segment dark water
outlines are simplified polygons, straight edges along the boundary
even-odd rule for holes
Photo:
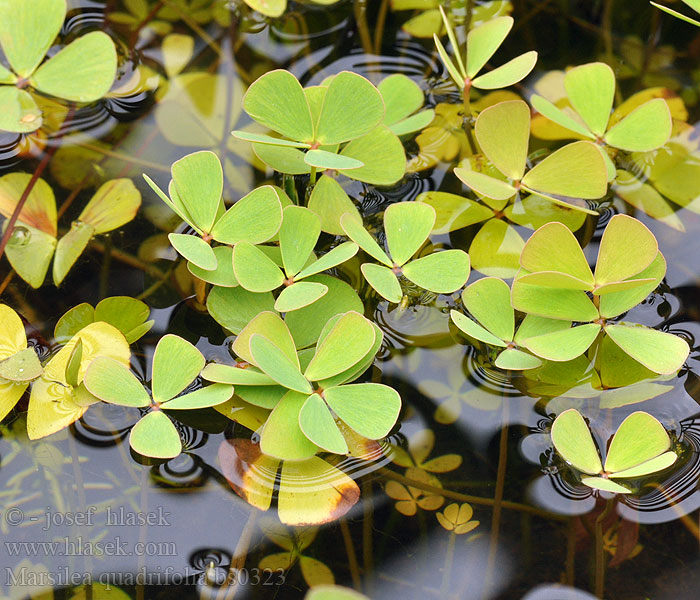
[[[527,381],[506,379],[448,328],[451,298],[441,297],[398,311],[366,295],[366,311],[383,329],[386,339],[376,362],[376,375],[399,390],[404,402],[403,417],[388,442],[409,450],[416,465],[407,469],[379,456],[340,465],[360,484],[361,498],[344,519],[307,531],[286,530],[286,543],[270,532],[279,525],[274,508],[262,514],[236,495],[225,478],[219,453],[231,452],[233,440],[250,440],[252,433],[212,410],[202,412],[180,426],[186,452],[167,463],[146,463],[131,454],[126,437],[138,414],[115,406],[96,405],[71,429],[36,442],[27,441],[23,405],[5,420],[0,446],[1,574],[5,598],[302,598],[311,582],[332,578],[376,598],[545,599],[584,598],[595,589],[596,519],[604,535],[605,599],[695,599],[700,588],[700,440],[699,289],[700,216],[685,209],[677,212],[687,231],[680,233],[615,199],[584,226],[587,256],[593,260],[604,224],[618,211],[636,215],[655,233],[669,266],[664,285],[628,318],[683,335],[693,348],[679,376],[658,383],[664,393],[642,403],[645,389],[631,389],[624,405],[608,392],[576,401],[524,393]],[[208,359],[227,357],[227,335],[195,302],[190,282],[177,271],[164,234],[177,224],[139,176],[145,172],[165,188],[171,162],[202,147],[215,150],[225,163],[225,199],[233,202],[270,176],[251,165],[251,149],[228,134],[250,122],[240,108],[242,92],[253,79],[271,68],[289,68],[306,86],[346,68],[377,82],[388,73],[403,72],[424,87],[428,105],[459,101],[439,63],[431,40],[412,38],[399,28],[411,12],[393,12],[388,2],[341,1],[333,6],[291,3],[283,18],[268,21],[238,2],[198,22],[187,9],[166,27],[195,42],[182,73],[205,72],[209,79],[190,96],[166,70],[161,36],[145,21],[134,31],[109,19],[130,2],[115,0],[104,2],[70,1],[67,29],[101,26],[120,44],[119,94],[79,113],[60,138],[24,140],[34,154],[19,156],[16,136],[0,135],[0,172],[33,171],[51,144],[61,144],[44,176],[55,189],[59,206],[80,185],[61,186],[62,171],[79,160],[67,148],[89,150],[86,166],[105,178],[130,176],[144,195],[139,219],[92,245],[59,289],[48,284],[34,291],[16,277],[8,282],[9,264],[1,263],[2,300],[21,313],[38,333],[48,338],[58,317],[72,306],[112,295],[142,296],[151,308],[155,326],[133,349],[143,375],[158,338],[172,332],[194,342]],[[535,49],[541,54],[535,74],[608,56],[617,65],[623,97],[659,81],[671,82],[688,107],[691,125],[698,117],[700,39],[691,27],[660,17],[643,1],[514,0],[516,26],[497,58]],[[618,502],[600,500],[555,468],[548,433],[552,415],[573,404],[585,413],[603,443],[627,414],[637,409],[651,412],[674,433],[682,450],[678,467],[665,479],[651,482],[647,492]],[[390,190],[349,182],[345,188],[369,220],[392,202],[413,199],[423,190],[460,190],[449,163],[411,174]],[[478,527],[459,536],[444,530],[435,515],[453,502],[471,504]],[[626,36],[640,38],[642,67],[621,54]],[[89,184],[82,187],[62,222],[70,223],[93,192]],[[434,241],[464,245],[476,234],[476,227]],[[407,491],[405,477],[445,489],[445,499],[428,489]],[[653,52],[668,45],[674,54],[669,64],[657,70]],[[219,587],[232,562],[240,568],[238,585]],[[356,265],[339,275],[354,285],[362,280]],[[540,587],[560,583],[580,589],[580,596],[567,591]],[[95,557],[86,543],[112,543]],[[447,470],[428,461],[449,455]],[[532,77],[516,90],[527,98]],[[409,159],[417,154],[417,143],[407,142]],[[19,542],[58,543],[52,546],[22,546]],[[96,583],[91,591],[77,587],[86,582]]]

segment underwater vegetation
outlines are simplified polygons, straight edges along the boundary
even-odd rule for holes
[[[216,489],[227,503],[214,520],[220,530],[241,519],[235,552],[210,548],[193,553],[204,581],[200,597],[215,597],[213,582],[223,572],[227,583],[248,566],[288,578],[296,597],[320,600],[372,598],[373,550],[387,559],[416,531],[445,552],[419,551],[438,577],[415,590],[450,597],[460,577],[478,577],[483,597],[496,597],[499,561],[510,564],[498,543],[517,516],[528,538],[566,538],[566,572],[546,575],[572,586],[585,580],[572,565],[580,546],[591,545],[590,588],[605,598],[606,570],[646,553],[647,506],[657,502],[698,539],[687,481],[697,488],[695,414],[683,402],[697,400],[697,216],[700,212],[700,143],[697,136],[698,72],[683,78],[632,35],[622,52],[611,30],[612,0],[602,26],[592,28],[604,51],[552,59],[522,33],[531,19],[565,10],[551,3],[488,1],[314,1],[120,0],[89,8],[101,16],[72,27],[82,10],[63,0],[0,0],[0,133],[0,142],[0,266],[0,444],[22,443],[36,462],[58,461],[60,443],[70,445],[75,491],[105,487],[83,479],[76,442],[94,445],[140,475],[121,490],[137,508],[150,488],[174,491],[199,515],[195,491]],[[64,494],[56,475],[25,493],[20,487],[36,477],[32,466],[10,480],[1,508]],[[389,19],[406,53],[388,60],[383,24]],[[326,20],[324,34],[339,39],[329,59],[308,28]],[[653,3],[678,28],[700,22],[664,4]],[[21,451],[0,448],[0,474]],[[516,435],[526,462],[508,456]],[[364,53],[344,52],[356,35]],[[411,577],[382,573],[391,586]],[[680,59],[697,59],[695,46]],[[418,62],[415,47],[431,59]],[[673,90],[655,78],[675,80]],[[697,0],[682,1],[700,13]]]

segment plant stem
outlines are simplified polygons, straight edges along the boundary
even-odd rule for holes
[[[375,31],[374,50],[374,54],[380,55],[381,51],[382,42],[385,24],[389,4],[389,0],[382,0],[376,22]]]
[[[605,566],[605,553],[603,539],[603,523],[613,508],[614,504],[614,498],[606,500],[606,505],[604,509],[598,517],[595,522],[595,589],[594,593],[596,597],[603,599],[604,588]]]
[[[348,559],[348,564],[353,583],[353,588],[359,592],[362,592],[362,584],[359,571],[359,567],[353,542],[347,522],[347,518],[340,518],[340,527]]]
[[[497,470],[496,488],[495,490],[489,547],[486,571],[486,576],[484,580],[484,590],[487,594],[492,585],[493,579],[493,571],[495,566],[499,535],[505,479],[508,451],[508,441],[509,427],[506,421],[501,431],[499,446],[499,458]],[[504,418],[507,414],[507,404],[504,404]]]
[[[449,585],[451,577],[451,574],[454,557],[454,553],[456,541],[456,535],[454,531],[452,531],[449,536],[443,571],[443,577],[440,591],[443,596],[446,596],[449,592]]]
[[[372,43],[366,16],[367,8],[367,0],[354,0],[354,13],[363,50],[366,54],[372,54]]]
[[[317,174],[317,168],[312,166],[310,172],[310,177],[309,184],[313,186],[316,182]]]
[[[364,513],[363,518],[363,562],[365,578],[365,592],[369,595],[371,591],[371,578],[373,570],[373,549],[372,545],[373,511],[372,488],[371,481],[365,480],[362,484],[362,492]]]
[[[244,568],[252,539],[252,535],[256,525],[258,510],[251,507],[248,520],[239,538],[231,563],[226,581],[224,585],[216,596],[217,598],[221,598],[221,592],[224,592],[223,600],[233,600],[239,587],[236,578],[236,571]]]

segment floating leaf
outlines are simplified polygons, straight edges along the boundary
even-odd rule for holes
[[[536,335],[523,340],[522,345],[534,354],[547,360],[562,361],[569,361],[583,354],[592,344],[600,332],[600,324],[584,324],[574,327],[540,335]]]
[[[487,207],[467,198],[454,194],[436,191],[420,193],[416,200],[430,205],[436,210],[436,221],[432,233],[441,234],[455,231],[486,220],[493,217],[493,211]]]
[[[345,262],[357,254],[359,247],[353,242],[343,242],[301,270],[296,276],[297,280],[305,278],[325,271],[341,264]]]
[[[55,238],[57,234],[57,216],[55,199],[53,191],[46,181],[40,178],[36,181],[19,214],[18,221]],[[15,208],[32,178],[31,174],[27,173],[15,172],[0,177],[0,213],[8,219],[12,216]]]
[[[299,415],[308,395],[289,390],[269,415],[261,434],[260,445],[262,451],[267,455],[283,460],[295,461],[308,459],[315,455],[318,449],[304,434],[299,425]]]
[[[403,267],[403,274],[413,283],[432,292],[446,294],[451,293],[464,286],[469,276],[470,268],[469,254],[461,250],[453,249],[433,253],[410,262]]]
[[[314,186],[307,207],[317,215],[321,221],[321,230],[334,235],[345,235],[340,223],[340,218],[344,213],[349,213],[361,221],[361,217],[354,204],[337,181],[331,177],[323,174]]]
[[[613,493],[617,493],[626,494],[631,493],[631,490],[607,478],[601,477],[582,477],[582,483],[592,488]]]
[[[27,382],[36,379],[44,372],[36,352],[33,348],[25,348],[4,359],[0,360],[0,381],[5,380],[20,383]],[[0,391],[5,384],[0,382]]]
[[[290,312],[308,306],[312,304],[325,295],[328,290],[327,286],[318,283],[301,281],[283,289],[275,302],[275,310],[282,313]]]
[[[187,267],[191,274],[200,279],[216,286],[229,287],[235,287],[239,285],[233,270],[233,249],[228,246],[218,246],[213,248],[217,263],[216,269],[210,270],[206,270],[199,267],[193,263],[188,262]]]
[[[401,202],[389,206],[384,213],[384,228],[391,257],[398,266],[404,265],[420,248],[427,239],[434,226],[436,216],[433,208],[427,204],[415,202]]]
[[[602,472],[603,467],[590,431],[583,418],[577,410],[569,409],[560,414],[553,423],[551,431],[552,440],[557,451],[563,458],[577,469],[587,474],[596,475]]]
[[[610,146],[628,151],[647,152],[663,146],[670,139],[672,128],[672,121],[670,111],[665,99],[659,98],[647,102],[638,107],[608,131],[605,136],[605,140]]]
[[[670,448],[671,442],[667,433],[659,421],[649,414],[639,411],[629,415],[622,423],[617,430],[610,445],[605,463],[605,471],[613,473],[632,468],[637,466],[660,455]]]
[[[324,145],[344,142],[358,138],[374,129],[383,119],[385,110],[383,101],[380,93],[367,79],[355,73],[344,71],[334,76],[328,88],[320,115],[315,138],[319,142]]]
[[[663,278],[666,272],[666,262],[662,254],[659,252],[653,262],[643,271],[635,275],[635,278],[639,278],[642,280],[649,280],[649,282],[631,289],[607,294],[600,296],[600,305],[599,309],[601,316],[608,318],[615,317],[632,308],[645,299],[659,284]]]
[[[607,128],[613,103],[615,90],[615,77],[611,68],[607,64],[596,62],[579,66],[569,70],[565,77],[564,83],[568,97],[574,109],[581,117],[593,134],[602,138]]]
[[[301,271],[312,253],[321,231],[320,220],[311,210],[298,206],[289,206],[284,209],[282,225],[279,234],[282,259],[287,277],[294,277]]]
[[[470,285],[462,292],[462,301],[467,309],[488,331],[501,340],[508,341],[513,341],[515,322],[514,312],[510,303],[510,288],[503,280],[492,277],[488,277],[479,280]]]
[[[279,196],[274,187],[265,185],[257,188],[242,198],[221,217],[217,221],[212,229],[212,236],[219,242],[232,245],[245,240],[253,245],[268,241],[279,231],[282,220],[282,207]]]
[[[217,267],[217,260],[212,247],[196,235],[189,235],[183,234],[171,233],[167,235],[171,244],[179,254],[200,268],[207,270],[215,270]]]
[[[0,114],[0,130],[18,133],[27,133],[35,131],[41,127],[43,122],[41,111],[32,97],[27,91],[8,85],[2,85],[0,88],[0,103],[3,107],[3,111]]]
[[[482,111],[476,121],[475,126],[475,134],[482,151],[498,170],[510,179],[519,181],[524,175],[526,163],[530,130],[530,110],[524,101],[513,101],[501,102]]]
[[[362,221],[358,221],[354,214],[346,213],[341,217],[340,222],[345,234],[351,239],[368,254],[391,269],[393,265],[391,260],[384,251],[364,227]],[[428,232],[423,241],[427,238]]]
[[[184,339],[176,335],[168,334],[160,339],[156,347],[153,358],[152,381],[151,385],[154,401],[160,403],[172,399],[192,383],[204,366],[205,360],[197,348]]]
[[[241,287],[227,288],[217,286],[212,289],[207,298],[207,312],[223,327],[234,333],[239,333],[253,317],[261,312],[274,310],[274,296],[270,293],[258,293],[250,292]]]
[[[318,394],[313,394],[306,399],[299,414],[299,424],[305,436],[321,449],[338,454],[347,454],[348,450],[347,444],[339,430],[326,404]]]
[[[173,183],[177,190],[177,194],[191,216],[195,225],[205,232],[210,232],[215,221],[220,206],[223,189],[223,170],[219,158],[211,151],[201,151],[190,154],[172,164]]]
[[[314,356],[305,371],[305,377],[311,381],[317,381],[329,378],[350,368],[361,360],[373,346],[375,339],[375,331],[370,321],[357,312],[348,312],[339,318],[323,340],[318,345]]]
[[[258,247],[245,241],[241,241],[235,245],[233,253],[233,269],[237,280],[242,287],[251,292],[266,292],[278,288],[284,282],[284,275],[277,265]]]
[[[591,289],[594,284],[594,278],[587,261],[578,242],[570,230],[562,224],[557,222],[552,222],[541,227],[532,235],[525,245],[521,254],[520,263],[523,268],[532,272],[559,272],[572,277],[582,282],[585,287],[579,289]]]
[[[522,351],[516,349],[508,348],[499,354],[494,364],[500,369],[509,370],[518,370],[522,371],[537,368],[542,365],[542,361],[537,357]]]
[[[267,311],[259,314],[250,320],[246,327],[240,332],[232,345],[232,349],[237,356],[249,363],[256,364],[250,349],[250,339],[255,334],[259,334],[274,342],[278,349],[298,368],[299,362],[293,338],[287,326],[278,314],[272,311]]]
[[[689,347],[686,341],[681,337],[638,325],[625,324],[605,325],[605,331],[622,350],[634,359],[655,373],[664,374],[672,374],[679,370],[689,355]]]
[[[112,326],[103,322],[97,322],[88,325],[80,331],[49,360],[44,369],[44,374],[33,383],[27,418],[27,431],[30,439],[37,439],[54,433],[70,425],[82,416],[88,408],[90,402],[98,402],[97,398],[92,397],[82,385],[78,388],[71,387],[65,379],[66,368],[75,346],[80,339],[83,346],[82,359],[77,379],[81,384],[85,373],[93,359],[102,356],[111,358],[128,367],[130,355],[129,347],[122,333]],[[86,399],[79,396],[90,396]]]
[[[511,86],[525,78],[533,70],[539,54],[535,51],[529,51],[511,60],[490,72],[479,76],[471,83],[475,88],[491,90]]]
[[[129,438],[129,442],[132,449],[141,455],[155,458],[166,459],[174,458],[182,452],[182,446],[179,434],[172,421],[160,410],[150,412],[146,415],[132,428]]]
[[[143,408],[151,405],[151,400],[142,383],[136,379],[129,369],[119,362],[107,357],[97,357],[90,365],[85,374],[85,385],[89,392],[102,401],[123,406],[138,407]]]
[[[467,36],[466,67],[466,73],[469,78],[474,78],[476,75],[492,57],[503,42],[512,28],[514,21],[512,17],[505,16],[495,18],[472,29]],[[458,48],[455,48],[455,52],[458,52]]]
[[[607,168],[599,150],[592,142],[582,141],[569,144],[557,150],[539,163],[523,177],[522,184],[537,192],[565,196],[574,198],[595,199],[603,197],[607,190]]]
[[[401,400],[397,391],[389,387],[381,384],[369,383],[362,383],[333,387],[325,390],[324,398],[333,411],[351,428],[356,432],[370,439],[379,439],[385,437],[396,423],[401,407]]]
[[[488,276],[507,278],[514,277],[519,268],[519,258],[525,242],[514,228],[500,219],[491,219],[484,224],[472,241],[469,250],[472,268]]]
[[[341,173],[353,179],[373,185],[388,186],[397,183],[404,175],[406,171],[406,158],[404,149],[400,139],[386,126],[380,125],[367,134],[351,141],[341,151],[342,156],[355,159],[363,163],[363,167],[347,171],[340,169]]]
[[[257,366],[273,379],[285,387],[307,395],[313,393],[312,387],[305,377],[301,374],[298,367],[284,354],[280,348],[271,341],[259,334],[254,334],[250,339],[250,350]]]
[[[591,322],[597,319],[599,315],[597,310],[584,291],[576,290],[550,288],[524,283],[516,279],[513,284],[511,295],[512,306],[517,310],[530,314],[556,319],[585,322]]]
[[[506,347],[507,343],[500,338],[494,335],[489,331],[466,316],[453,309],[450,313],[452,320],[461,331],[468,336],[493,346]]]
[[[358,169],[364,166],[363,162],[357,159],[318,149],[314,149],[308,151],[304,156],[304,162],[314,167],[329,170],[345,170],[343,171]]]
[[[464,168],[459,167],[454,169],[455,175],[464,183],[478,194],[494,200],[507,200],[512,197],[517,193],[517,189],[505,182],[479,172]]]
[[[223,403],[230,399],[233,394],[233,386],[216,383],[211,385],[204,387],[187,394],[179,396],[162,404],[162,408],[169,410],[191,410],[212,407]]]
[[[244,97],[243,102],[244,110],[255,120],[265,126],[295,141],[310,142],[314,140],[314,129],[311,117],[311,113],[302,87],[294,75],[287,71],[281,70],[275,70],[265,74],[252,83]],[[285,110],[279,111],[279,102],[283,97],[285,105]]]
[[[324,275],[315,275],[305,280],[325,285],[329,291],[313,304],[285,315],[285,321],[294,338],[297,348],[306,348],[316,342],[325,324],[333,317],[351,311],[362,313],[364,309],[363,303],[351,286],[335,277]]]
[[[363,275],[367,281],[378,294],[388,301],[396,304],[400,303],[403,295],[402,289],[397,277],[392,270],[384,266],[378,265],[371,263],[365,263],[361,265],[361,270]]]
[[[614,473],[614,478],[636,478],[645,476],[665,469],[675,463],[678,457],[673,451],[669,451],[639,464],[633,467]]]
[[[357,484],[344,473],[317,456],[302,462],[294,462],[290,461],[283,463],[279,484],[278,513],[281,521],[290,525],[299,526],[332,522],[346,514],[359,500],[360,490]],[[337,595],[334,600],[342,600]],[[357,600],[353,595],[350,600]]]
[[[614,216],[607,225],[600,243],[595,272],[596,285],[600,285],[605,283],[622,281],[639,273],[648,267],[658,254],[658,244],[654,236],[645,225],[636,219],[620,214]],[[634,248],[634,252],[630,252],[630,248]]]
[[[205,380],[218,383],[222,383],[234,385],[253,386],[274,386],[275,382],[268,376],[254,368],[246,365],[240,366],[235,366],[211,363],[202,370],[201,375]]]
[[[4,53],[13,69],[20,77],[27,78],[41,62],[60,31],[66,12],[65,2],[53,0],[37,0],[32,3],[3,1],[0,5],[0,42]]]
[[[96,232],[92,225],[78,221],[71,224],[71,230],[59,240],[56,246],[53,268],[53,280],[56,287],[61,283],[87,246],[90,240]]]
[[[141,194],[130,179],[122,178],[104,182],[93,196],[78,217],[78,221],[94,226],[96,234],[101,234],[117,229],[134,219],[141,205]]]
[[[67,100],[84,103],[95,101],[104,96],[109,90],[116,76],[117,64],[117,56],[114,43],[106,33],[99,31],[93,31],[76,39],[43,64],[29,79],[31,85],[41,92]]]

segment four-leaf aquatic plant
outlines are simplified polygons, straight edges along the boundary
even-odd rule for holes
[[[279,251],[281,256],[282,270],[265,251],[273,251],[273,246],[260,247],[245,241],[238,242],[233,248],[233,272],[239,285],[250,292],[268,292],[285,286],[277,298],[274,307],[279,312],[287,312],[294,311],[314,303],[328,292],[328,287],[322,283],[304,280],[341,264],[353,257],[358,252],[358,246],[353,242],[344,242],[317,259],[313,252],[321,232],[321,221],[315,213],[304,207],[291,205],[284,208],[281,228],[279,232]]]
[[[35,100],[34,92],[74,102],[89,103],[103,97],[109,90],[115,78],[117,66],[117,56],[114,43],[105,32],[94,31],[78,38],[42,64],[45,57],[60,31],[67,12],[66,0],[0,0],[0,45],[10,68],[0,63],[0,105],[4,108],[0,113],[0,130],[22,133],[35,131],[42,126],[42,113]]]
[[[530,109],[521,99],[498,103],[482,111],[476,120],[474,129],[477,141],[484,155],[498,171],[502,178],[494,177],[475,170],[459,167],[454,170],[458,178],[480,195],[496,200],[508,200],[522,191],[547,198],[553,202],[569,208],[593,214],[598,214],[581,205],[580,199],[593,200],[602,198],[607,190],[607,173],[602,151],[593,142],[583,141],[571,143],[557,150],[529,170],[527,169],[528,147],[530,135]]]
[[[313,184],[318,170],[334,170],[354,179],[378,185],[389,185],[397,182],[405,173],[405,155],[399,138],[384,124],[385,106],[381,93],[373,84],[360,75],[346,71],[340,72],[322,85],[303,88],[294,75],[285,70],[274,70],[258,78],[249,88],[244,97],[243,108],[256,122],[284,137],[277,137],[237,130],[233,132],[233,136],[253,142],[256,154],[267,164],[277,171],[290,174],[310,173]],[[280,102],[284,102],[284,110],[279,110]]]
[[[199,235],[171,233],[168,237],[175,250],[201,271],[211,272],[209,277],[224,278],[231,275],[231,248],[218,250],[211,246],[212,240],[224,244],[232,245],[242,241],[254,244],[265,242],[277,234],[282,223],[282,205],[277,191],[271,186],[262,186],[251,192],[226,211],[222,196],[224,179],[221,163],[217,155],[209,151],[201,151],[190,154],[175,162],[171,167],[172,179],[169,186],[169,197],[151,179],[144,175],[148,184],[169,207]],[[232,284],[237,285],[234,279]]]
[[[365,263],[360,267],[365,279],[383,298],[394,303],[402,302],[403,292],[399,279],[401,275],[417,286],[435,293],[451,293],[462,287],[469,277],[470,267],[469,255],[462,250],[456,249],[436,252],[419,258],[412,259],[427,240],[435,224],[436,214],[432,206],[417,202],[406,202],[389,205],[384,214],[384,226],[389,254],[384,251],[354,215],[346,214],[341,217],[341,224],[347,236],[368,254],[382,264]]]
[[[578,242],[569,229],[557,222],[550,223],[537,230],[526,244],[521,255],[521,270],[512,285],[512,306],[522,312],[552,319],[579,322],[577,326],[534,337],[524,342],[526,349],[550,360],[570,360],[586,351],[602,332],[630,357],[654,373],[671,375],[682,366],[690,351],[687,342],[681,337],[632,323],[617,323],[612,320],[640,303],[658,286],[666,271],[666,264],[653,234],[640,221],[625,215],[616,215],[610,220],[601,239],[595,272],[591,270]],[[566,359],[559,354],[558,348],[567,352]]]
[[[129,442],[132,449],[141,455],[165,459],[177,457],[182,450],[180,435],[170,418],[164,411],[191,410],[215,406],[228,400],[233,393],[233,386],[225,384],[214,384],[183,394],[186,389],[193,384],[204,366],[206,360],[196,347],[178,336],[169,334],[160,339],[154,352],[152,366],[151,395],[131,371],[122,363],[107,357],[95,359],[86,371],[84,383],[89,392],[102,401],[127,407],[150,408],[149,412],[138,421],[130,433]]]
[[[610,66],[604,63],[590,63],[573,68],[566,73],[564,83],[570,105],[573,110],[560,108],[548,100],[536,94],[531,97],[531,103],[538,112],[572,133],[572,137],[578,136],[592,140],[601,147],[608,171],[608,180],[615,178],[615,167],[605,147],[617,150],[647,152],[663,146],[670,139],[672,127],[671,115],[667,102],[662,98],[651,99],[642,104],[616,123],[610,124],[616,84],[614,73]]]
[[[569,409],[560,414],[555,420],[551,429],[552,440],[555,448],[563,459],[583,474],[581,481],[589,487],[610,492],[626,494],[631,493],[631,489],[613,480],[620,479],[639,479],[667,468],[677,460],[677,455],[671,448],[671,439],[661,423],[648,413],[640,411],[630,414],[619,426],[608,448],[604,466],[601,460],[591,433],[581,414],[575,409]]]
[[[487,277],[476,281],[465,289],[462,294],[462,302],[474,319],[470,318],[455,310],[451,310],[451,320],[465,335],[500,349],[494,363],[498,368],[510,370],[526,370],[536,368],[542,365],[542,360],[525,351],[529,339],[569,328],[572,322],[527,315],[516,332],[515,327],[515,312],[511,305],[510,288],[502,279]],[[568,360],[567,348],[549,345],[545,340],[544,344],[550,356],[564,355],[563,360]]]
[[[253,319],[234,341],[233,350],[245,362],[234,366],[209,364],[201,374],[206,380],[236,385],[236,392],[249,402],[272,410],[261,432],[260,448],[265,454],[284,460],[302,460],[313,456],[320,450],[341,454],[348,453],[348,443],[343,434],[344,426],[368,439],[380,439],[387,435],[396,422],[401,406],[400,396],[393,388],[377,383],[351,383],[364,373],[372,363],[382,341],[381,329],[357,312],[351,311],[331,318],[325,325],[313,351],[297,351],[291,332],[283,320],[273,312],[263,312]],[[254,395],[244,391],[245,387],[258,388]]]
[[[492,19],[472,29],[467,35],[466,52],[464,58],[462,58],[455,33],[441,6],[441,14],[452,46],[456,63],[451,59],[437,35],[433,35],[434,41],[443,63],[457,86],[463,93],[465,106],[469,107],[469,96],[471,88],[490,90],[508,87],[524,79],[534,68],[538,56],[536,51],[529,51],[515,58],[503,65],[485,74],[479,74],[501,45],[512,28],[514,21],[509,15]]]

